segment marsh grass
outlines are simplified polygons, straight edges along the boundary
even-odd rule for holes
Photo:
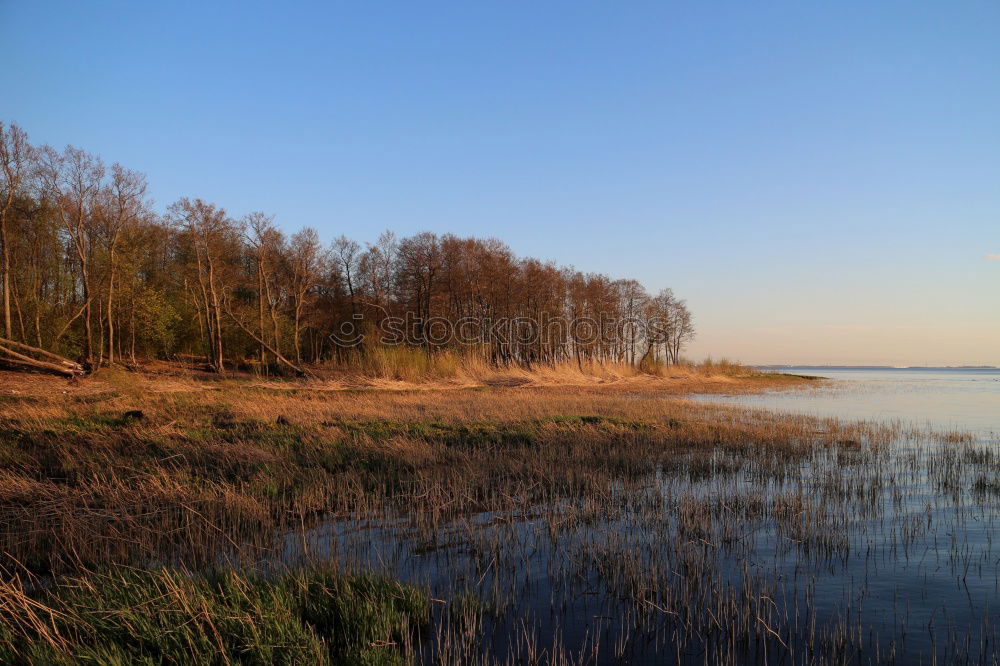
[[[488,362],[484,351],[476,348],[434,351],[401,346],[376,346],[363,353],[353,352],[316,370],[325,378],[352,377],[357,381],[369,380],[387,380],[426,386],[434,381],[446,384],[499,386],[536,385],[553,386],[653,379],[686,379],[691,381],[715,379],[768,379],[779,384],[794,379],[787,375],[763,372],[726,359],[696,362],[685,360],[679,363],[668,364],[660,360],[646,359],[638,365],[610,360],[601,361],[580,359],[527,365],[520,364],[500,365]]]
[[[339,362],[330,366],[343,372],[359,374],[373,378],[415,382],[423,380],[452,378],[458,375],[463,359],[458,353],[451,351],[441,351],[437,352],[405,346],[375,346],[363,354],[352,352]]]
[[[40,572],[126,561],[157,560],[162,552],[190,566],[204,566],[220,555],[258,557],[276,530],[321,514],[351,515],[399,504],[415,506],[437,521],[466,512],[502,510],[516,496],[521,503],[591,492],[681,463],[695,473],[709,448],[738,456],[758,446],[779,457],[801,456],[819,442],[806,421],[747,420],[736,411],[720,412],[722,420],[703,409],[650,397],[624,395],[597,402],[584,393],[505,390],[502,400],[484,399],[475,394],[361,394],[342,396],[250,390],[203,394],[166,394],[144,398],[141,422],[122,418],[135,403],[126,395],[100,403],[52,402],[13,412],[2,419],[0,510],[5,528],[0,537],[4,552]],[[532,487],[529,495],[510,492]]]
[[[860,654],[879,662],[883,651],[961,661],[986,655],[994,637],[989,626],[944,626],[929,633],[942,643],[910,653],[896,638],[915,631],[903,614],[877,618],[887,640],[866,636],[862,616],[870,577],[890,562],[915,562],[960,579],[990,575],[990,552],[970,539],[970,525],[992,525],[1000,457],[959,433],[926,433],[891,423],[850,423],[693,403],[633,387],[497,387],[482,391],[322,391],[306,383],[290,387],[235,386],[137,395],[125,387],[96,400],[59,396],[0,406],[0,561],[5,568],[1,628],[22,661],[40,663],[87,644],[97,659],[112,662],[133,649],[125,630],[139,625],[152,661],[208,661],[211,650],[246,663],[400,659],[448,663],[629,661],[650,653],[686,663],[840,663]],[[825,576],[843,577],[842,607],[822,597]],[[172,615],[191,619],[177,636],[159,624]]]
[[[0,660],[4,663],[100,663],[277,664],[338,663],[361,664],[402,664],[418,631],[430,620],[430,601],[424,591],[371,575],[348,576],[329,570],[304,570],[270,578],[232,570],[195,574],[169,569],[148,571],[120,567],[57,579],[44,589],[27,590],[19,577],[5,577],[0,598]]]

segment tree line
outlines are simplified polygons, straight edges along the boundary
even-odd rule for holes
[[[501,241],[425,233],[399,238],[389,231],[365,247],[344,235],[325,245],[313,227],[286,236],[267,213],[255,212],[236,219],[220,206],[198,199],[181,198],[157,214],[149,200],[145,175],[74,147],[33,146],[20,126],[0,123],[0,254],[2,328],[0,358],[14,363],[23,347],[74,359],[87,368],[151,358],[199,357],[220,374],[234,363],[306,372],[308,364],[353,359],[377,345],[404,344],[434,353],[459,346],[496,364],[531,364],[563,361],[676,362],[695,331],[687,306],[668,289],[651,296],[636,280],[617,279],[516,255]]]

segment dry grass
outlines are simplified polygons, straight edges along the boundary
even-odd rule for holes
[[[274,389],[307,389],[315,391],[349,391],[367,389],[406,391],[480,388],[485,387],[613,387],[625,390],[652,391],[677,395],[696,393],[729,393],[797,387],[809,380],[788,375],[759,372],[738,364],[712,361],[665,366],[648,366],[641,370],[625,363],[567,362],[551,365],[498,367],[473,356],[460,358],[448,352],[429,356],[418,350],[388,348],[352,362],[315,369],[317,379],[301,380],[260,376],[247,371],[233,371],[222,377],[203,371],[201,366],[154,361],[135,371],[103,368],[86,378],[71,381],[55,376],[0,370],[0,398],[56,398],[60,396],[94,396],[111,393],[139,394],[207,391],[256,386]]]
[[[23,645],[35,643],[66,652],[53,631],[67,626],[105,641],[108,655],[128,643],[118,624],[71,620],[105,596],[92,594],[124,566],[168,571],[164,580],[179,580],[174,569],[208,571],[217,568],[270,570],[300,564],[410,576],[421,585],[437,580],[429,631],[396,655],[448,663],[485,663],[498,654],[529,663],[584,662],[596,653],[627,662],[639,644],[679,662],[766,663],[780,653],[791,663],[839,663],[868,647],[852,599],[866,597],[869,575],[949,534],[951,550],[932,564],[962,577],[993,562],[956,538],[966,524],[993,519],[982,505],[995,499],[1000,457],[954,432],[937,437],[943,448],[896,455],[890,444],[913,446],[928,434],[873,423],[854,424],[693,403],[671,394],[681,387],[740,390],[803,383],[711,364],[678,376],[598,375],[564,367],[531,373],[492,370],[466,391],[403,383],[409,390],[332,390],[323,382],[201,381],[183,376],[169,392],[146,391],[154,376],[126,373],[97,376],[108,387],[100,392],[8,395],[0,403],[0,564],[9,570],[55,577],[55,596],[6,576],[0,628]],[[539,589],[554,618],[572,610],[613,618],[616,628],[602,644],[577,640],[566,651],[555,628],[523,615],[522,603]],[[856,566],[860,547],[862,572],[844,579],[845,608],[817,625],[808,613],[818,574]],[[212,604],[221,620],[233,615],[197,574],[184,595]],[[973,654],[954,632],[940,655],[954,661]],[[231,573],[264,596],[276,593],[256,573]],[[209,653],[211,636],[200,619],[191,638]],[[153,578],[136,585],[157,600],[162,580]],[[60,595],[65,586],[89,589],[86,600]],[[283,614],[280,631],[298,631],[302,623]],[[886,624],[889,637],[913,628]],[[276,644],[265,635],[257,647]]]
[[[545,480],[551,495],[577,482],[563,476],[589,477],[594,485],[614,482],[609,473],[586,472],[595,449],[615,444],[616,469],[650,470],[671,449],[723,438],[744,447],[746,438],[763,443],[794,440],[810,427],[802,424],[740,424],[739,412],[730,410],[723,425],[709,409],[661,398],[660,391],[637,393],[635,384],[617,384],[577,387],[490,387],[473,390],[331,391],[307,381],[271,386],[216,383],[158,393],[145,391],[146,376],[118,372],[97,376],[113,390],[40,396],[17,393],[0,402],[0,480],[1,548],[41,572],[101,564],[156,560],[166,552],[197,567],[218,556],[220,548],[235,556],[269,547],[276,528],[327,512],[351,513],[384,501],[386,484],[464,472],[482,501],[456,501],[455,510],[484,508],[497,499],[489,487],[503,468],[519,468],[525,484],[544,474],[535,467],[565,468]],[[485,459],[477,447],[479,439],[506,447]],[[570,373],[556,368],[551,378],[565,379]],[[648,451],[648,461],[634,462],[640,451]],[[141,418],[126,417],[131,410],[142,410]],[[585,469],[574,472],[561,458]],[[538,459],[520,459],[527,449]]]

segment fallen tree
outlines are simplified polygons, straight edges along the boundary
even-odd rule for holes
[[[300,367],[293,363],[285,357],[276,349],[267,343],[247,326],[227,307],[224,310],[228,317],[242,329],[247,335],[260,344],[275,357],[277,361],[285,365],[295,372],[299,377],[305,377],[316,378],[315,374],[308,370]]]
[[[48,351],[8,339],[0,338],[0,362],[23,367],[53,372],[69,377],[73,377],[85,374],[85,368],[80,364]]]

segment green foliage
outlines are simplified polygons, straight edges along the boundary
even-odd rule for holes
[[[425,622],[430,615],[430,602],[426,594],[415,588],[368,573],[348,578],[329,571],[317,571],[297,576],[294,585],[299,615],[321,635],[338,637],[338,645],[331,645],[332,655],[351,663],[396,663],[386,658],[375,662],[371,658],[386,654],[385,650],[372,649],[372,643],[385,645],[406,643],[414,625]]]
[[[330,570],[306,570],[271,578],[229,571],[194,576],[174,570],[147,571],[118,568],[80,578],[59,579],[51,588],[31,596],[37,617],[19,619],[0,611],[0,662],[27,664],[250,664],[404,664],[409,660],[401,648],[430,617],[429,599],[423,591],[372,575],[345,576]],[[51,622],[52,632],[39,628]]]
[[[162,293],[147,288],[143,290],[139,296],[136,311],[136,339],[137,345],[145,355],[154,356],[169,356],[173,350],[176,342],[177,326],[181,319],[180,315]]]

